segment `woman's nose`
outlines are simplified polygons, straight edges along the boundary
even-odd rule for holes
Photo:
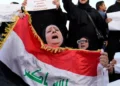
[[[56,30],[54,28],[52,32],[55,33],[56,33]]]
[[[81,42],[81,44],[84,44],[86,42]]]

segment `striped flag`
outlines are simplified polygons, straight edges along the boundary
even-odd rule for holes
[[[103,86],[102,83],[98,83],[97,72],[97,67],[99,63],[100,52],[98,51],[89,51],[81,50],[66,48],[60,48],[62,47],[54,48],[50,47],[44,44],[43,43],[41,39],[36,33],[30,22],[30,19],[28,15],[27,15],[22,19],[18,19],[16,23],[11,27],[7,29],[6,30],[6,34],[4,34],[2,35],[6,37],[2,40],[1,39],[0,45],[1,49],[0,50],[0,60],[8,67],[14,72],[18,75],[27,83],[31,86]]]

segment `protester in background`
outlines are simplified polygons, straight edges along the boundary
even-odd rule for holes
[[[120,31],[109,31],[108,42],[108,50],[107,48],[108,52],[109,59],[111,62],[114,56],[115,52],[120,52]],[[116,3],[115,4],[110,6],[107,11],[107,13],[117,12],[120,11],[120,0],[116,0]],[[116,74],[114,73],[110,75],[110,81],[114,81],[115,80],[120,79],[120,74]]]
[[[53,24],[60,28],[60,32],[61,31],[63,36],[65,40],[64,41],[66,40],[67,34],[66,21],[67,23],[67,17],[65,13],[63,13],[60,7],[60,3],[59,0],[53,0],[53,4],[57,5],[56,6],[56,9],[52,9],[44,10],[40,11],[42,10],[38,11],[29,11],[30,15],[31,15],[32,23],[32,24],[39,36],[42,36],[42,33],[45,27],[49,25]],[[27,2],[27,0],[24,0],[23,5],[24,6],[26,6]]]
[[[70,22],[68,36],[68,42],[70,47],[78,48],[76,47],[78,47],[76,43],[77,40],[82,37],[88,37],[90,39],[91,49],[91,50],[95,50],[103,48],[102,47],[103,41],[105,41],[107,38],[107,26],[105,22],[97,11],[98,10],[96,10],[89,5],[89,0],[78,0],[78,4],[77,6],[72,3],[72,0],[63,0],[63,4],[65,9],[66,10],[69,17],[70,18]],[[95,30],[95,28],[93,24],[88,16],[89,14],[91,18],[95,24],[99,32],[101,32],[104,37],[104,39],[102,40],[99,40],[96,34],[97,34]]]
[[[107,19],[106,10],[106,6],[104,1],[98,1],[96,4],[96,8],[99,13],[102,17],[106,23],[107,28],[108,28],[108,23],[107,25],[107,23],[112,19],[108,18]],[[106,33],[107,32],[108,35],[109,31],[108,29],[107,29]]]
[[[100,1],[96,3],[96,8],[104,20],[105,19],[107,18],[106,13],[106,6],[104,2],[105,1]]]
[[[105,1],[100,1],[96,3],[96,8],[102,17],[106,22],[107,23],[108,23],[112,20],[109,18],[107,18],[106,11],[106,6],[104,2]]]
[[[90,47],[89,43],[89,39],[87,37],[84,37],[80,38],[78,41],[77,39],[78,48],[80,49],[89,50],[89,45]]]

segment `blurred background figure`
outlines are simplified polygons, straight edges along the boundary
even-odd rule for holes
[[[107,18],[106,13],[106,6],[104,2],[105,1],[100,1],[96,3],[96,8],[104,20],[105,19]]]
[[[108,50],[107,48],[108,52],[109,60],[112,61],[116,52],[120,52],[120,31],[118,30],[114,31],[109,31],[108,40]],[[108,8],[107,13],[119,12],[120,10],[120,0],[116,0],[115,4],[112,5]],[[110,75],[110,81],[114,81],[115,80],[120,79],[120,74],[117,74],[113,72],[114,73]],[[119,18],[118,17],[118,19],[119,19]]]
[[[106,9],[107,9],[104,1],[98,1],[96,4],[96,9],[98,12],[102,17],[106,24],[106,28],[109,28],[108,27],[108,22],[112,19],[107,18]],[[109,34],[109,30],[107,29],[106,30],[107,34]],[[106,42],[107,42],[107,41],[106,40]]]
[[[88,50],[89,48],[89,39],[87,37],[84,37],[80,38],[78,41],[77,39],[78,48],[81,49]]]
[[[105,22],[97,11],[97,10],[90,6],[89,1],[90,0],[78,0],[78,5],[74,5],[72,2],[72,0],[62,0],[63,2],[64,8],[67,12],[68,17],[70,21],[68,35],[68,43],[69,43],[68,45],[69,47],[78,48],[78,46],[76,42],[78,39],[85,36],[85,37],[89,37],[91,46],[91,50],[95,50],[100,49],[102,48],[103,42],[107,40],[107,32],[106,28],[107,30],[106,22]],[[97,33],[93,24],[91,21],[92,19],[99,32],[101,32],[102,36],[104,37],[103,40],[100,40],[97,35]],[[91,19],[89,17],[90,15]]]
[[[98,1],[96,4],[96,8],[102,17],[105,21],[107,23],[108,23],[113,19],[107,18],[106,11],[106,9],[107,9],[104,1]]]

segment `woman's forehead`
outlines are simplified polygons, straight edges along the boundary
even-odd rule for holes
[[[84,39],[88,40],[89,39],[82,37],[84,38],[80,38],[80,40]]]
[[[56,29],[60,29],[55,25],[51,25],[47,26],[46,30],[52,29],[52,28]]]

